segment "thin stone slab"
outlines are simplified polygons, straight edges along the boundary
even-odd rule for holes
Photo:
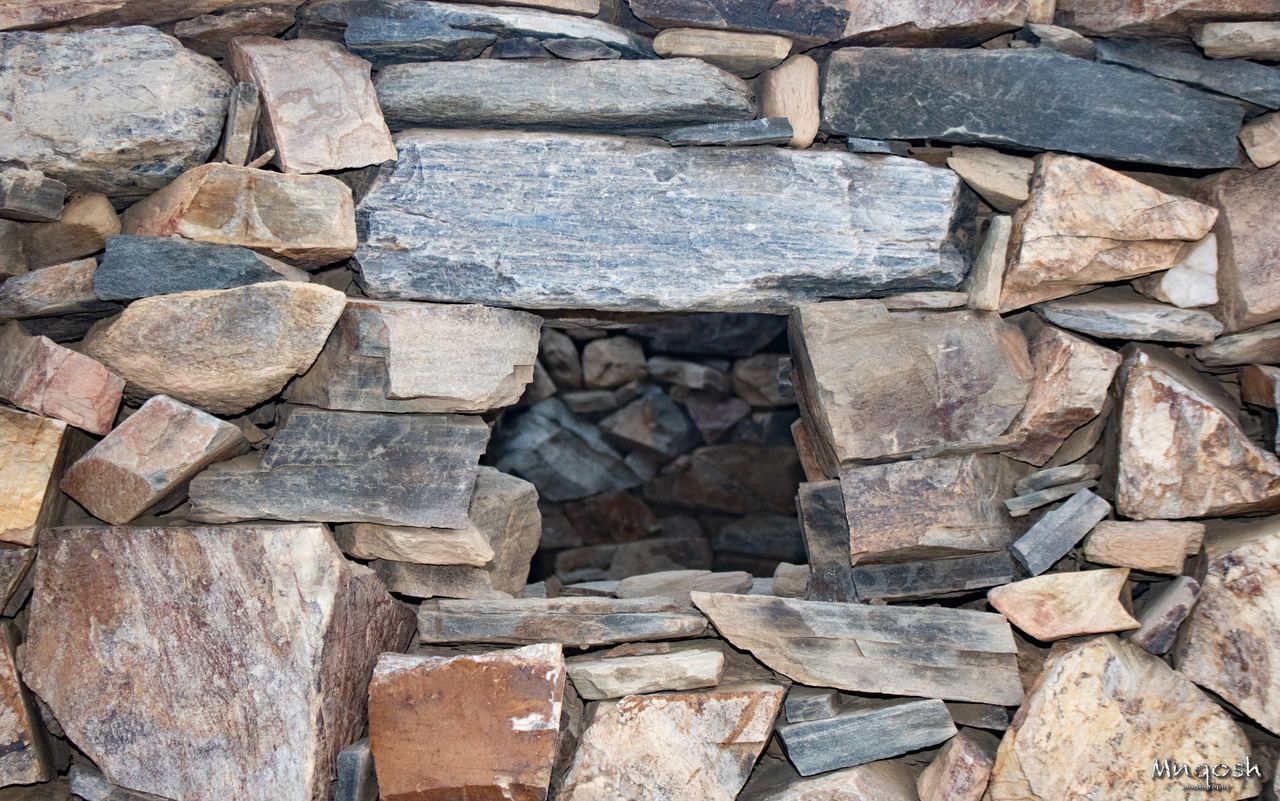
[[[304,801],[329,797],[333,761],[340,749],[361,735],[366,685],[379,651],[403,649],[411,633],[411,613],[392,600],[370,570],[346,561],[321,525],[259,526],[217,528],[78,528],[50,530],[42,542],[23,677],[49,706],[70,739],[98,765],[112,784],[164,797],[209,801],[230,796],[247,801]],[[130,737],[120,740],[121,720],[129,720]],[[131,642],[126,650],[111,644]]]
[[[373,297],[485,303],[523,307],[639,311],[781,311],[799,301],[902,290],[955,289],[967,266],[956,236],[968,215],[955,174],[916,162],[828,151],[802,153],[776,148],[675,149],[622,138],[529,133],[418,131],[399,136],[400,158],[394,167],[384,167],[358,209],[363,242],[357,255],[362,286]],[[677,218],[700,234],[701,245],[691,262],[687,242],[666,221]],[[682,175],[682,192],[674,196],[664,175]],[[430,218],[415,213],[425,205],[437,210]],[[451,180],[426,179],[446,169]],[[606,191],[613,201],[603,206],[596,201]],[[752,230],[742,229],[740,219],[754,219]],[[548,185],[545,170],[555,169],[555,180]],[[851,203],[860,211],[853,218],[845,212]],[[569,241],[590,246],[566,248]]]
[[[55,418],[93,434],[104,435],[111,429],[125,386],[124,379],[90,357],[56,344],[44,336],[28,336],[17,322],[0,323],[0,397],[17,407],[47,417]]]
[[[580,696],[586,700],[602,700],[658,692],[698,689],[718,685],[724,673],[725,658],[723,645],[694,643],[673,646],[669,652],[646,655],[632,655],[605,653],[570,657],[566,662],[569,676]]]
[[[691,57],[700,59],[743,78],[750,78],[781,63],[789,54],[793,46],[792,40],[782,36],[690,28],[668,28],[657,32],[653,44],[655,52],[663,58]]]
[[[1124,589],[1129,573],[1126,567],[1041,575],[994,588],[988,594],[988,600],[992,607],[1007,617],[1011,623],[1037,640],[1046,642],[1071,637],[1137,629],[1140,625],[1122,605],[1119,595]]]
[[[847,568],[851,573],[851,579],[860,600],[905,601],[960,594],[1008,583],[1014,580],[1014,566],[1007,550],[945,559],[863,565]]]
[[[1181,626],[1194,608],[1201,590],[1200,583],[1188,576],[1179,576],[1161,586],[1151,588],[1135,615],[1140,623],[1139,628],[1126,632],[1122,635],[1152,654],[1161,656],[1167,653],[1173,646]]]
[[[835,52],[826,65],[823,95],[823,131],[874,139],[928,139],[965,144],[979,143],[1064,152],[1130,162],[1209,169],[1237,166],[1240,157],[1235,139],[1243,117],[1241,107],[1233,101],[1121,67],[1087,61],[1042,48],[993,50],[934,50],[882,48],[848,48]]]
[[[459,644],[482,643],[523,645],[539,642],[557,642],[581,648],[629,642],[691,638],[702,635],[707,627],[704,617],[673,600],[665,598],[618,599],[595,597],[567,598],[521,598],[509,600],[449,600],[426,602],[419,607],[419,637],[423,643],[448,643]]]
[[[1149,41],[1109,39],[1096,43],[1097,59],[1105,63],[1118,64],[1165,78],[1241,99],[1264,108],[1273,109],[1280,108],[1280,70],[1245,60],[1223,60],[1207,59],[1193,53],[1160,46]]]
[[[1137,6],[1118,5],[1108,0],[1061,0],[1056,5],[1056,22],[1091,36],[1164,36],[1189,34],[1198,23],[1216,20],[1234,20],[1265,19],[1275,14],[1278,9],[1275,0],[1208,0],[1203,2],[1183,0],[1158,0]],[[1053,14],[1054,8],[1050,6],[1049,13]]]
[[[787,722],[794,723],[831,718],[838,712],[842,702],[840,693],[834,690],[793,685],[784,701],[784,715]]]
[[[79,28],[125,26],[158,26],[198,15],[214,13],[229,7],[243,4],[242,0],[26,0],[0,10],[0,28],[44,28],[57,25]],[[269,0],[275,5],[297,5],[296,0]]]
[[[67,424],[61,421],[0,407],[0,482],[0,540],[24,546],[34,545],[42,529],[53,519],[59,508],[56,486],[61,467],[64,440]],[[12,556],[16,551],[4,550],[4,557]]]
[[[773,4],[759,0],[714,0],[705,4],[686,0],[628,0],[635,17],[659,28],[682,27],[720,29],[776,34],[789,37],[811,45],[838,40],[844,35],[851,12],[838,0],[818,0],[798,6]]]
[[[1105,287],[1082,294],[1038,304],[1033,308],[1048,321],[1067,329],[1104,339],[1138,340],[1198,345],[1210,344],[1223,330],[1223,325],[1209,312],[1193,309],[1183,309],[1149,299],[1126,286]]]
[[[763,596],[694,593],[693,601],[732,645],[751,653],[769,667],[801,683],[860,692],[909,695],[1008,705],[1020,703],[1022,690],[1016,664],[1016,647],[1007,622],[1000,615],[959,609],[878,606],[804,601]]]
[[[956,172],[995,209],[1006,213],[1011,212],[1028,199],[1030,182],[1035,163],[1029,158],[1009,155],[992,149],[969,147],[953,147],[946,161],[947,166]]]
[[[1196,360],[1205,366],[1218,367],[1254,364],[1280,364],[1280,323],[1266,324],[1244,332],[1225,335],[1208,344],[1196,349],[1194,353]]]
[[[1194,40],[1210,58],[1220,59],[1231,58],[1247,58],[1274,61],[1280,56],[1280,23],[1272,21],[1255,21],[1233,22],[1213,21],[1193,29]]]
[[[390,592],[413,599],[439,598],[462,599],[503,599],[513,597],[508,593],[495,591],[490,573],[484,569],[462,565],[433,565],[381,560],[375,560],[369,563]]]
[[[14,167],[0,168],[0,218],[29,222],[55,222],[61,217],[67,188],[63,182],[48,177],[38,170],[31,170]]]
[[[172,27],[172,33],[188,48],[213,58],[222,59],[226,57],[231,41],[236,38],[250,36],[276,36],[284,33],[294,25],[299,0],[284,0],[279,4],[257,4],[242,8],[230,8],[218,14],[204,14],[177,21]]]
[[[1007,709],[999,706],[984,704],[976,704],[957,702],[947,702],[946,707],[957,725],[994,731],[1005,731],[1010,723],[1010,715]]]
[[[0,685],[3,701],[0,705],[0,740],[4,745],[3,754],[0,758],[0,783],[6,786],[42,782],[55,778],[57,771],[48,737],[43,728],[39,707],[23,684],[15,651],[20,641],[20,633],[13,623],[7,621],[0,625]]]
[[[1102,470],[1101,464],[1076,463],[1057,467],[1051,467],[1036,471],[1015,484],[1015,491],[1020,495],[1024,495],[1050,488],[1099,478]]]
[[[801,775],[806,776],[860,765],[936,745],[954,736],[957,730],[943,702],[936,699],[853,703],[830,718],[777,725],[777,731],[789,758]]]
[[[807,482],[800,484],[797,494],[797,506],[808,564],[813,568],[848,565],[849,561],[849,547],[850,537],[843,496],[838,480]]]
[[[118,310],[119,306],[100,302],[94,292],[94,280],[97,264],[94,259],[88,258],[33,270],[0,283],[0,319],[21,319],[89,313],[106,315]]]
[[[618,598],[639,598],[663,596],[672,598],[686,604],[691,604],[691,591],[710,592],[747,593],[751,587],[752,577],[748,572],[736,571],[712,572],[708,570],[675,570],[629,576],[619,581],[612,594]]]
[[[753,772],[751,779],[738,798],[742,801],[919,801],[915,788],[915,775],[913,767],[900,760],[884,760],[811,777],[800,777],[785,759],[763,760]]]
[[[1094,488],[1098,483],[1096,479],[1089,479],[1065,485],[1061,485],[1019,495],[1004,502],[1011,517],[1025,517],[1038,508],[1068,497],[1080,490]]]
[[[378,801],[378,789],[369,739],[366,737],[342,749],[337,756],[335,767],[336,776],[332,801]]]
[[[1084,554],[1090,562],[1130,568],[1147,572],[1176,576],[1183,572],[1185,558],[1195,537],[1203,537],[1204,524],[1191,521],[1148,520],[1144,521],[1104,521],[1097,525],[1086,540]]]
[[[122,235],[109,237],[99,265],[92,275],[92,292],[103,301],[131,301],[150,296],[205,289],[225,289],[259,283],[285,280],[305,282],[310,280],[307,273],[242,247],[216,244],[172,237]]]
[[[1086,489],[1080,489],[1068,500],[1044,515],[1011,546],[1012,555],[1033,576],[1041,574],[1064,556],[1111,511],[1111,504]]]
[[[255,156],[261,110],[260,93],[256,84],[241,82],[236,84],[231,93],[219,159],[235,166],[244,166]]]
[[[794,134],[790,121],[783,117],[769,117],[760,119],[719,123],[711,123],[677,128],[663,134],[663,139],[673,146],[743,146],[787,143]]]
[[[192,481],[190,519],[221,523],[256,519],[378,523],[401,526],[462,528],[468,525],[467,512],[477,474],[477,464],[488,440],[488,428],[480,418],[450,415],[389,415],[294,409],[263,456],[242,457],[210,467]]]
[[[99,193],[88,193],[74,198],[64,207],[62,216],[58,221],[49,223],[35,223],[24,226],[21,231],[28,265],[33,269],[62,263],[92,255],[102,250],[108,237],[121,233],[122,222],[109,197]]]
[[[232,81],[213,60],[186,50],[174,39],[149,28],[94,29],[76,33],[0,33],[0,93],[12,100],[0,124],[0,162],[14,162],[39,170],[77,190],[101,192],[113,196],[138,196],[161,187],[184,171],[205,162],[219,140]]]

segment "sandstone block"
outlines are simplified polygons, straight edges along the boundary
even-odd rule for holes
[[[957,173],[996,210],[1007,213],[1013,211],[1029,198],[1029,187],[1035,164],[1030,158],[1009,155],[992,149],[969,147],[954,147],[946,160],[947,166]]]
[[[27,259],[31,268],[46,267],[89,256],[102,250],[107,238],[120,233],[122,223],[111,202],[105,195],[94,193],[75,198],[64,207],[62,217],[57,221],[26,226],[22,232]]]
[[[1085,542],[1084,556],[1091,562],[1174,576],[1181,574],[1190,543],[1194,534],[1203,534],[1204,525],[1196,522],[1152,520],[1140,521],[1104,521],[1097,524]]]
[[[50,522],[57,510],[57,496],[56,483],[59,477],[66,424],[62,421],[0,408],[0,489],[0,541],[22,545],[34,545],[42,529]],[[16,553],[6,550],[5,555]]]
[[[1196,27],[1193,32],[1196,44],[1211,58],[1241,58],[1274,61],[1280,58],[1280,23],[1268,21],[1224,22],[1215,21]]]
[[[917,785],[920,801],[980,801],[988,783],[999,740],[986,732],[967,728],[945,743],[935,758],[918,777]]]
[[[807,149],[813,142],[819,130],[821,117],[820,102],[819,68],[816,61],[806,54],[797,54],[761,76],[759,84],[760,98],[760,114],[765,117],[781,117],[788,120],[793,130],[790,146],[797,149]]]
[[[1049,641],[1076,636],[1137,629],[1140,624],[1125,609],[1118,598],[1130,573],[1126,567],[1042,575],[994,588],[988,592],[988,600],[992,607],[1006,616],[1012,624],[1038,640]]]
[[[781,63],[790,53],[792,41],[783,36],[688,28],[668,28],[658,32],[654,39],[654,51],[663,58],[697,58],[744,78],[750,78]]]

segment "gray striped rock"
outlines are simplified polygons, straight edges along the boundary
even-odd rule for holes
[[[506,600],[450,600],[425,602],[419,608],[419,637],[423,643],[473,644],[478,643],[523,645],[550,641],[580,647],[642,641],[692,638],[702,635],[706,629],[706,621],[702,615],[672,599],[664,598],[617,599],[597,597],[567,597],[563,598],[522,598]]]
[[[849,705],[830,718],[780,724],[777,731],[790,759],[801,775],[807,776],[884,759],[937,744],[955,735],[956,728],[944,703],[938,699],[916,700],[897,699],[885,702],[862,701]]]

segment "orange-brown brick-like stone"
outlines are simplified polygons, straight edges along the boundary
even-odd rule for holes
[[[369,732],[382,801],[446,801],[465,798],[480,801],[540,801],[546,798],[557,750],[566,672],[560,644],[537,644],[516,649],[447,658],[386,653],[379,658],[369,690]]]
[[[56,493],[55,482],[66,426],[63,422],[0,407],[0,540],[25,545],[34,545],[39,531],[52,515]]]
[[[93,359],[57,344],[45,337],[30,336],[15,322],[0,326],[0,397],[19,407],[43,416],[56,418],[94,434],[106,434],[110,429],[122,396],[124,380]]]

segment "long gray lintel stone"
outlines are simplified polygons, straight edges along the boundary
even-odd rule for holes
[[[1161,77],[1239,98],[1270,109],[1280,108],[1280,69],[1241,59],[1209,59],[1192,52],[1186,52],[1140,40],[1106,39],[1096,43],[1097,60],[1105,63],[1122,65]]]
[[[1132,162],[1209,169],[1235,167],[1240,160],[1237,138],[1244,111],[1238,102],[1122,67],[1075,58],[1044,48],[1007,50],[962,50],[883,48],[847,48],[834,52],[823,70],[822,129],[834,133],[873,139],[932,139],[944,142],[978,143],[1057,151]]]
[[[966,274],[973,202],[953,172],[903,158],[780,148],[672,148],[639,140],[604,136],[476,131],[416,130],[398,135],[399,161],[384,166],[358,208],[360,282],[369,297],[479,303],[527,308],[627,311],[760,311],[781,313],[800,302],[957,287]]]
[[[590,61],[477,59],[392,65],[380,71],[374,85],[388,125],[394,130],[417,127],[458,128],[525,128],[643,132],[704,123],[754,119],[757,106],[749,83],[700,59]]]

